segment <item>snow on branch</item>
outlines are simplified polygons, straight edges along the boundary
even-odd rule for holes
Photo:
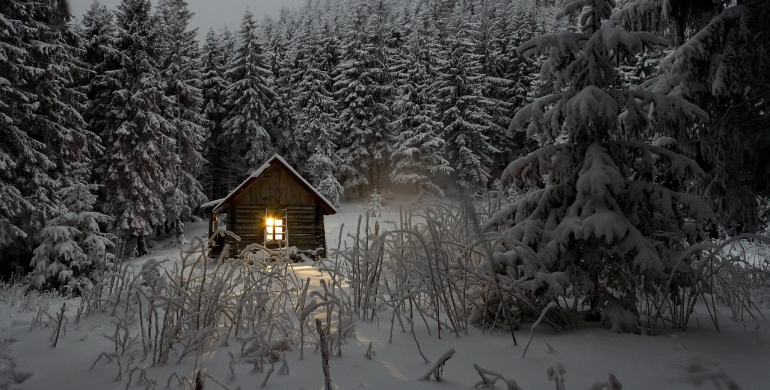
[[[731,61],[739,60],[733,55],[723,55],[718,53],[724,50],[728,51],[732,50],[730,40],[735,39],[736,35],[729,32],[736,31],[738,37],[745,38],[751,33],[746,27],[751,16],[751,9],[746,5],[736,5],[728,8],[712,19],[708,24],[680,46],[661,63],[662,75],[651,81],[653,91],[690,95],[700,92],[709,92],[716,96],[731,92],[724,78],[732,67]],[[710,82],[703,83],[699,63],[703,63],[711,70],[716,70]],[[710,86],[710,91],[704,90]]]
[[[430,370],[424,375],[422,377],[423,380],[429,380],[432,374],[437,381],[441,380],[443,372],[443,367],[446,363],[455,353],[455,349],[452,348],[441,356]]]
[[[663,147],[650,144],[645,142],[632,140],[623,140],[616,142],[620,145],[627,148],[639,149],[651,152],[656,155],[664,157],[670,166],[671,173],[678,177],[685,177],[687,173],[695,177],[703,176],[705,173],[697,162],[685,156]]]

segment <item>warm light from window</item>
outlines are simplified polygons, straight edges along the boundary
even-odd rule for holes
[[[266,223],[266,241],[283,241],[285,236],[284,234],[283,221],[282,219],[267,218]]]

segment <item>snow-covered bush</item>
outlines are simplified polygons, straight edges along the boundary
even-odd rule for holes
[[[373,217],[382,217],[383,204],[386,202],[382,195],[376,187],[370,196],[369,208],[366,215]]]
[[[320,193],[336,207],[340,205],[340,200],[344,193],[344,188],[340,184],[335,177],[330,175],[325,178],[317,183],[316,187]]]
[[[31,285],[38,289],[57,289],[63,293],[78,295],[89,290],[105,271],[109,270],[110,264],[106,250],[114,244],[100,230],[99,224],[105,224],[109,218],[105,215],[92,210],[97,199],[93,194],[97,186],[78,183],[57,192],[60,199],[60,207],[57,215],[48,222],[41,232],[41,243],[35,250],[31,264],[34,269],[31,276]]]

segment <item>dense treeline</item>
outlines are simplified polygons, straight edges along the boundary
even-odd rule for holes
[[[419,193],[444,194],[437,180],[455,181],[466,190],[480,189],[523,143],[514,141],[505,129],[513,110],[531,97],[529,88],[536,73],[536,60],[523,61],[513,49],[530,36],[554,29],[554,8],[536,9],[536,1],[397,1],[321,0],[258,22],[247,10],[237,30],[208,31],[203,42],[196,42],[197,31],[189,27],[191,12],[184,0],[159,0],[153,8],[149,0],[125,0],[113,11],[95,1],[81,20],[72,20],[65,0],[11,0],[0,5],[1,43],[0,84],[3,144],[0,148],[0,244],[6,273],[26,267],[34,249],[47,242],[32,262],[40,287],[73,286],[80,275],[99,265],[111,243],[105,230],[121,238],[137,237],[136,254],[148,252],[144,238],[156,230],[173,230],[182,242],[183,223],[204,200],[221,198],[272,153],[282,154],[335,204],[344,196],[361,197],[390,182],[411,184]]]
[[[762,223],[758,200],[767,197],[767,165],[761,161],[768,146],[768,53],[763,39],[768,34],[766,2],[741,1],[703,5],[687,0],[659,3],[645,0],[600,2],[604,8],[593,17],[607,24],[607,39],[619,36],[613,28],[652,31],[668,41],[602,42],[611,49],[579,77],[564,67],[586,50],[585,41],[567,36],[597,26],[556,18],[559,9],[552,0],[312,0],[300,8],[258,21],[247,10],[237,29],[208,30],[202,43],[188,24],[192,14],[184,0],[124,0],[114,11],[96,2],[75,22],[63,0],[7,0],[0,4],[0,265],[26,267],[31,260],[39,287],[87,288],[89,281],[80,277],[100,265],[112,243],[105,233],[137,238],[137,254],[147,253],[144,237],[156,230],[174,231],[183,240],[183,224],[204,200],[221,198],[272,153],[281,154],[335,204],[344,196],[358,198],[391,183],[407,184],[421,194],[443,195],[449,187],[471,192],[486,187],[507,163],[539,146],[575,143],[589,147],[580,126],[599,126],[562,107],[514,124],[521,132],[507,131],[515,112],[532,103],[541,112],[556,100],[537,99],[581,87],[652,92],[682,97],[705,111],[702,120],[677,121],[682,117],[652,118],[653,112],[669,112],[644,102],[644,109],[628,112],[649,119],[668,118],[666,125],[676,130],[656,130],[639,121],[630,126],[601,123],[609,133],[618,132],[603,141],[631,139],[656,144],[690,157],[701,166],[705,180],[662,177],[643,146],[621,174],[656,172],[646,178],[677,193],[700,193],[713,206],[714,216],[698,223],[755,230]],[[543,188],[560,172],[530,171],[529,183]],[[522,56],[515,49],[528,42],[538,42],[537,55]],[[524,126],[527,121],[549,121],[553,131]],[[591,4],[571,0],[568,14]],[[586,111],[600,109],[604,102],[586,100]],[[542,34],[561,32],[548,41],[530,40]],[[588,148],[571,157],[580,161]]]

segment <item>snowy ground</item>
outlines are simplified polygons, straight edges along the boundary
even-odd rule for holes
[[[529,334],[529,324],[515,334],[519,345],[513,345],[510,333],[498,331],[484,335],[476,327],[459,337],[445,330],[439,340],[433,328],[431,336],[423,323],[416,323],[415,335],[424,354],[431,362],[426,364],[421,357],[414,337],[395,323],[391,344],[391,316],[385,311],[377,322],[358,322],[355,336],[343,344],[341,357],[333,356],[330,361],[332,381],[340,389],[368,388],[377,389],[470,389],[480,381],[473,363],[514,380],[523,390],[557,388],[555,382],[549,382],[548,369],[560,364],[564,367],[565,389],[589,389],[595,382],[606,381],[610,372],[623,384],[623,389],[715,389],[714,380],[726,385],[727,376],[745,390],[765,390],[770,388],[770,322],[762,320],[731,321],[726,310],[720,318],[721,332],[716,332],[706,313],[696,313],[697,321],[689,332],[664,331],[655,336],[619,334],[586,325],[578,331],[557,333],[548,327],[538,327],[525,358],[521,356]],[[76,326],[73,316],[79,301],[48,297],[23,297],[19,290],[7,288],[0,293],[0,389],[115,389],[166,388],[172,373],[189,379],[195,370],[196,358],[187,356],[178,366],[172,355],[169,364],[152,367],[143,362],[121,361],[124,370],[118,380],[118,365],[102,359],[91,368],[101,352],[114,352],[114,344],[102,335],[112,333],[111,313],[98,313],[84,319]],[[229,346],[212,348],[204,353],[198,365],[209,377],[206,382],[206,389],[255,389],[263,383],[266,373],[253,371],[253,365],[239,360],[241,346],[233,341]],[[267,381],[266,388],[314,390],[324,388],[320,354],[307,345],[303,361],[296,347],[287,354],[288,374],[278,374],[281,362],[276,363],[275,372]],[[344,231],[355,231],[358,215],[367,210],[367,203],[350,203],[342,206],[339,213],[326,219],[329,248],[337,247],[340,228],[344,223]],[[56,347],[50,347],[52,329],[30,328],[41,306],[54,316],[64,301],[68,306],[69,322]],[[440,356],[451,349],[457,351],[445,366],[442,382],[421,380]],[[311,290],[320,288],[320,280],[329,277],[309,264],[294,265],[294,272],[302,278],[311,277]],[[137,384],[137,373],[129,385],[125,367],[145,367],[150,384]],[[161,242],[150,257],[173,257],[177,251],[172,244]],[[396,221],[399,215],[398,206],[389,205],[380,221]],[[187,238],[205,234],[205,223],[188,225]],[[374,352],[371,360],[364,357],[371,341]],[[137,268],[149,258],[134,259]],[[229,351],[235,357],[231,373]],[[180,388],[175,378],[169,388]],[[401,200],[408,207],[413,200]],[[501,381],[496,388],[506,388]]]

